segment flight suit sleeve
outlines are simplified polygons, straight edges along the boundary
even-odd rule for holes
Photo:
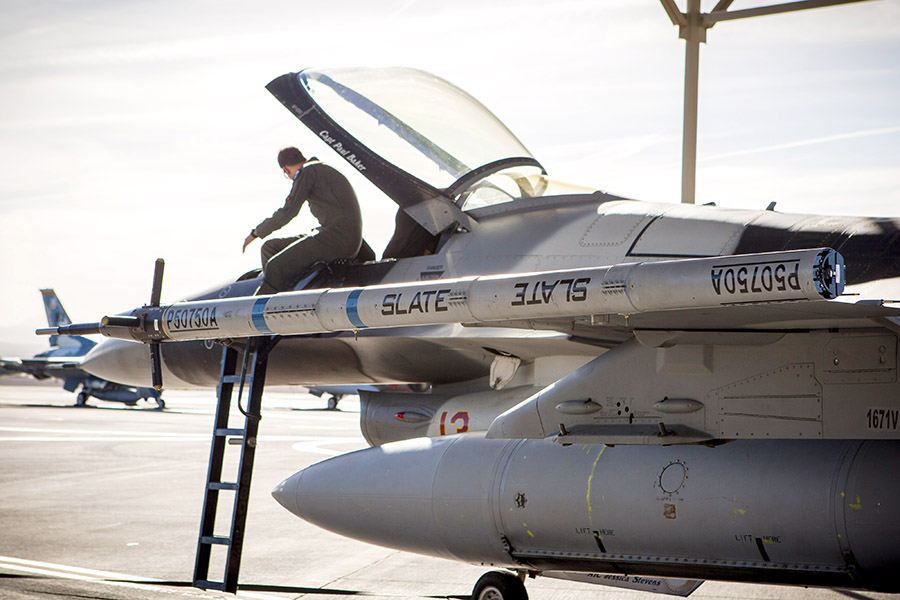
[[[313,182],[309,171],[303,169],[293,184],[290,193],[286,198],[283,206],[277,210],[268,218],[259,223],[255,228],[256,237],[263,238],[286,225],[297,215],[308,197],[310,188]]]

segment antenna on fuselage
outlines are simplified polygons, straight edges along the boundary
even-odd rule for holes
[[[157,390],[162,390],[162,372],[161,349],[159,341],[154,341],[149,343],[149,351],[151,366],[151,380],[153,388]],[[155,264],[150,303],[146,306],[156,308],[160,306],[162,282],[164,269],[164,260],[158,257]]]

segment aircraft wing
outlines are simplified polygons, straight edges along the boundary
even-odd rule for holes
[[[71,357],[39,357],[37,358],[0,358],[0,376],[9,374],[20,373],[27,374],[41,380],[51,377],[64,378],[75,373],[79,368],[79,362]]]
[[[0,358],[0,376],[5,375],[24,372],[21,360],[17,358]]]
[[[884,298],[850,296],[832,300],[775,303],[756,305],[725,305],[713,307],[652,311],[634,314],[587,314],[571,317],[520,320],[510,319],[499,322],[467,324],[473,326],[485,326],[556,331],[578,337],[602,342],[620,339],[625,332],[672,331],[718,331],[736,334],[741,331],[789,331],[848,327],[879,326],[900,331],[900,301]]]

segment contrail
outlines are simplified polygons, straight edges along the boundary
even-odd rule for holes
[[[900,126],[893,126],[893,127],[870,129],[853,132],[813,138],[805,140],[759,147],[731,152],[724,153],[703,157],[699,162],[703,162],[739,156],[781,150],[832,142],[844,140],[900,133]]]

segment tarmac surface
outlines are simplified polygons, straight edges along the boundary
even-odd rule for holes
[[[191,587],[215,404],[215,391],[166,391],[167,409],[159,411],[152,402],[132,407],[92,400],[83,408],[73,407],[75,396],[57,387],[0,384],[0,599],[67,599],[140,600],[236,597]],[[401,599],[468,598],[478,577],[488,569],[381,548],[337,536],[299,520],[278,505],[269,494],[276,484],[296,471],[330,456],[365,447],[358,425],[358,401],[354,396],[342,400],[337,411],[324,410],[326,401],[295,389],[266,390],[250,500],[238,598],[267,599],[299,598],[333,600],[346,598]],[[699,600],[736,599],[889,599],[900,595],[706,582],[691,597]],[[660,600],[660,595],[543,578],[525,582],[532,600]],[[210,578],[221,579],[224,568],[220,560],[210,568]],[[220,505],[227,505],[230,517],[231,495],[221,495]]]

